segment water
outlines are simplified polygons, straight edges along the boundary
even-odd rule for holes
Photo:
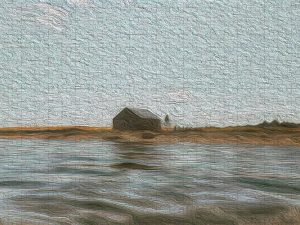
[[[290,215],[290,209],[297,210],[300,206],[300,152],[298,147],[272,147],[221,145],[179,144],[165,145],[140,145],[136,144],[90,141],[0,140],[0,218],[3,223],[48,224],[201,224],[232,224],[242,218],[244,222],[251,218],[275,218],[277,211]],[[300,215],[300,211],[296,211],[294,219]]]
[[[150,108],[154,112],[162,116],[169,114],[174,123],[187,126],[254,124],[267,120],[279,119],[294,122],[300,122],[300,93],[299,58],[300,46],[299,23],[300,5],[298,0],[179,0],[175,1],[165,0],[148,1],[140,0],[7,0],[1,2],[0,9],[0,126],[40,125],[110,125],[114,115],[125,106],[138,106]]]

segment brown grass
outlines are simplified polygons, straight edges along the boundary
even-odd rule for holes
[[[70,129],[77,129],[83,131],[95,131],[99,132],[108,131],[112,131],[112,128],[110,127],[99,127],[81,126],[39,126],[29,126],[27,127],[8,127],[0,128],[0,132],[14,132],[23,131],[32,132],[37,131],[41,132],[50,131],[66,131]]]
[[[161,132],[155,132],[152,138],[147,139],[143,138],[145,136],[143,131],[120,131],[114,130],[110,127],[67,126],[51,126],[49,127],[18,127],[0,128],[0,138],[5,139],[49,139],[72,140],[103,140],[125,142],[136,142],[152,144],[187,142],[210,144],[243,144],[266,145],[285,145],[300,146],[300,127],[274,126],[246,126],[228,127],[220,128],[216,127],[194,128],[180,128],[175,130],[171,128],[163,128]]]

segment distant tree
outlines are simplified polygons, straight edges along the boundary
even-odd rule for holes
[[[175,131],[179,130],[178,129],[177,125],[175,125],[173,130]]]
[[[170,125],[170,120],[169,115],[166,115],[164,121],[166,125]]]

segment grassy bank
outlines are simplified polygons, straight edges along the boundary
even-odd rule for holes
[[[69,140],[103,140],[125,142],[133,142],[153,144],[162,144],[182,142],[187,142],[209,144],[244,144],[267,145],[285,145],[300,146],[300,126],[297,124],[285,124],[270,122],[272,123],[264,123],[256,125],[252,125],[220,128],[218,127],[191,128],[165,128],[160,132],[136,131],[118,131],[108,127],[65,126],[41,127],[20,127],[0,128],[0,138],[5,139],[46,139]]]

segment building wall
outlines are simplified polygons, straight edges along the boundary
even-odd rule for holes
[[[156,119],[150,119],[132,118],[114,118],[113,123],[113,127],[114,129],[123,130],[148,130],[159,131],[161,128],[161,124],[160,120]]]
[[[114,129],[123,130],[148,130],[157,131],[161,130],[161,121],[158,119],[149,119],[141,118],[126,108],[120,112],[113,120],[113,127]]]

